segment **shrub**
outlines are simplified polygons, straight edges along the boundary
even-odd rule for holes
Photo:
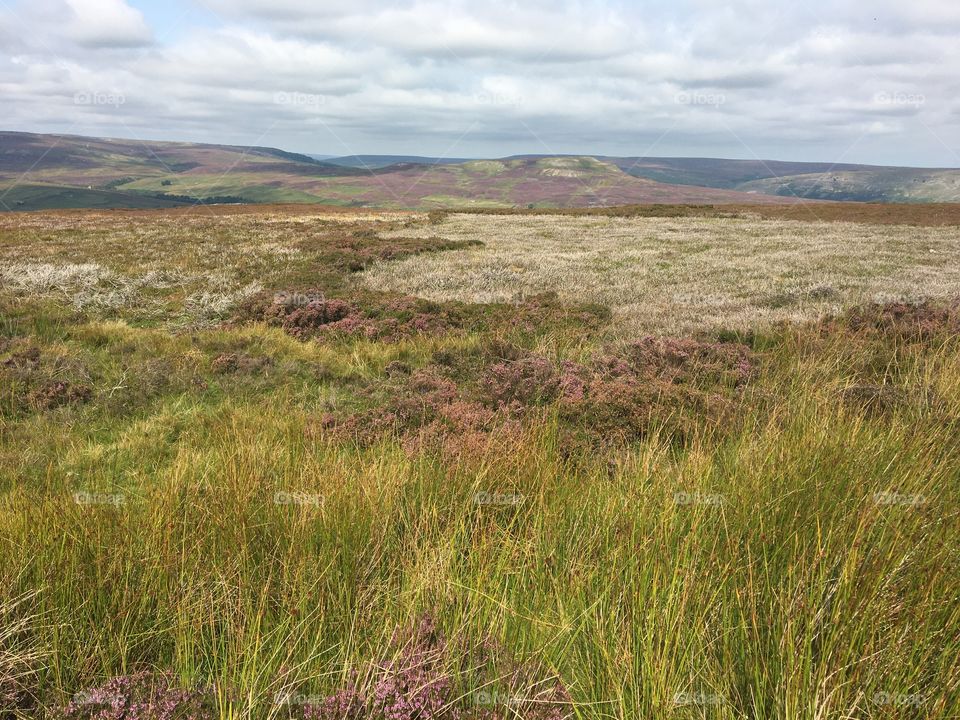
[[[960,332],[960,306],[957,302],[950,305],[927,303],[913,304],[898,302],[885,304],[874,304],[856,308],[845,315],[845,324],[848,329],[860,333],[874,333],[903,340],[917,342],[928,339],[941,332],[955,333]],[[827,327],[834,328],[837,323],[836,319],[827,320]]]
[[[521,717],[530,720],[560,720],[566,716],[572,701],[566,689],[558,680],[549,685],[544,682],[542,667],[518,663],[508,656],[502,646],[491,640],[476,644],[449,640],[439,628],[431,615],[426,614],[408,627],[395,633],[386,652],[374,665],[362,691],[353,680],[339,691],[304,708],[303,720],[504,720],[509,717]],[[455,680],[464,670],[484,668],[492,677],[480,677],[482,687],[506,686],[505,692],[483,690],[474,693],[458,691]],[[547,688],[531,694],[530,688]]]
[[[531,356],[519,360],[494,363],[488,368],[480,380],[480,391],[486,402],[496,406],[525,406],[542,404],[552,401],[557,397],[560,387],[560,376],[554,363],[540,356]]]
[[[77,403],[86,403],[94,396],[91,388],[81,385],[77,385],[64,381],[50,381],[30,391],[27,397],[29,404],[39,409],[48,410],[65,405]]]
[[[178,688],[170,675],[142,672],[137,674],[115,677],[100,685],[77,694],[63,710],[60,716],[63,720],[214,720],[217,716],[208,695],[203,692]]]

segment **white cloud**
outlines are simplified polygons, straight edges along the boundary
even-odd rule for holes
[[[173,41],[153,45],[144,15],[120,0],[23,0],[0,27],[0,88],[11,127],[61,131],[66,118],[74,132],[269,144],[305,152],[442,152],[461,136],[458,154],[486,155],[548,151],[567,152],[737,155],[831,160],[854,148],[847,160],[943,164],[942,145],[926,128],[941,136],[955,136],[960,79],[960,24],[959,5],[953,2],[879,0],[868,12],[859,0],[814,0],[805,4],[754,0],[650,2],[642,8],[625,0],[544,0],[475,2],[424,0],[377,1],[207,0],[222,21],[186,27]],[[122,94],[125,103],[108,107],[75,105],[76,93]],[[74,21],[57,22],[69,1]]]
[[[122,0],[65,0],[66,4],[72,12],[72,16],[66,24],[66,35],[79,44],[90,47],[137,47],[151,43],[151,33],[141,12],[129,6]]]

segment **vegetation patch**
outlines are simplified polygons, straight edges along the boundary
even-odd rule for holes
[[[327,413],[321,420],[321,427],[369,446],[387,434],[399,434],[408,447],[419,450],[427,446],[456,451],[489,447],[492,436],[519,430],[522,420],[554,407],[569,445],[589,444],[608,447],[636,441],[655,429],[681,441],[697,423],[718,418],[754,372],[754,355],[745,345],[647,337],[615,352],[602,353],[585,364],[556,360],[498,341],[481,348],[475,357],[438,354],[429,365],[412,373],[408,367],[387,367],[387,385],[376,384],[368,390],[375,408],[340,418]]]
[[[591,214],[461,214],[433,217],[433,224],[403,234],[466,240],[483,238],[485,246],[422,258],[378,263],[365,271],[361,279],[368,289],[412,294],[438,301],[511,302],[536,293],[557,292],[564,303],[593,302],[610,307],[617,332],[627,338],[650,333],[675,336],[716,333],[725,329],[764,331],[779,322],[807,322],[859,305],[899,303],[912,305],[927,300],[942,301],[960,294],[960,237],[954,227],[931,228],[827,222],[823,221],[763,220],[726,212],[716,217],[650,217],[602,212]]]
[[[61,720],[68,707],[77,720],[170,720],[219,718],[393,720],[537,718],[951,718],[960,697],[960,508],[960,310],[948,292],[955,230],[767,222],[752,219],[457,215],[430,226],[425,215],[229,207],[150,213],[43,213],[0,222],[0,290],[0,717]],[[417,266],[498,252],[507,240],[517,248],[476,285],[495,289],[506,279],[521,290],[488,302],[368,288],[366,277],[416,258]],[[689,332],[631,331],[620,306],[588,297],[629,273],[624,266],[645,269],[628,289],[665,328],[708,317],[719,292],[749,291],[747,322]],[[682,269],[686,305],[653,304],[652,288]],[[902,265],[888,297],[858,305],[848,283],[885,282]],[[756,286],[757,275],[793,263],[794,276]],[[781,322],[762,302],[800,310],[801,322]],[[129,293],[121,303],[76,302],[112,289]],[[900,297],[927,292],[938,276],[945,300]],[[534,278],[556,281],[556,294],[542,294]]]

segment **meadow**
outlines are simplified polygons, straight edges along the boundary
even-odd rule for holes
[[[960,295],[957,290],[960,223],[950,218],[934,227],[866,208],[825,220],[796,218],[797,209],[654,208],[622,213],[427,214],[285,207],[201,207],[158,211],[8,213],[0,223],[0,717],[54,720],[335,720],[635,718],[951,718],[960,713]]]

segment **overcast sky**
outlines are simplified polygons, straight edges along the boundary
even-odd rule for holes
[[[472,0],[0,0],[0,129],[273,146],[295,151],[333,155],[369,153],[486,157],[523,153],[708,156],[960,167],[960,0],[654,0],[646,3],[617,0]]]

